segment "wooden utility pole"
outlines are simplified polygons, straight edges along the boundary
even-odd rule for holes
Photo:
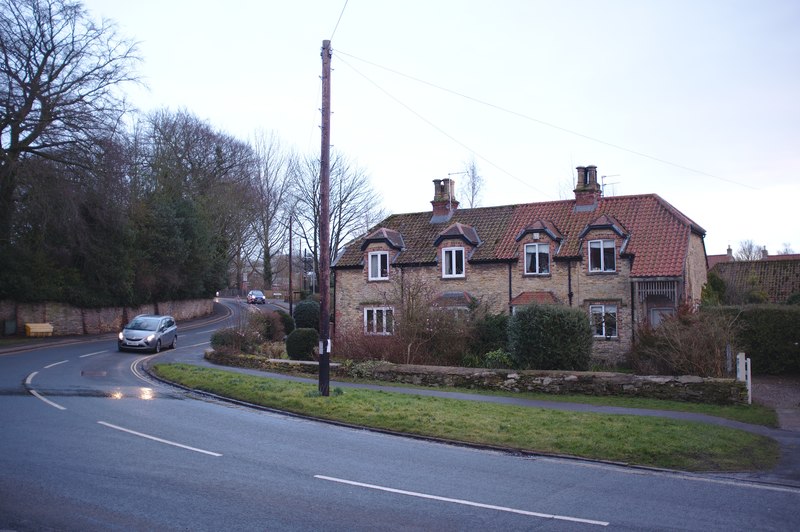
[[[329,396],[329,376],[330,362],[329,343],[330,315],[329,311],[330,287],[330,216],[329,207],[330,185],[330,101],[331,97],[330,76],[331,71],[330,64],[332,52],[330,45],[330,40],[323,40],[321,56],[322,62],[321,152],[320,167],[320,244],[319,277],[320,313],[319,393],[323,396]]]

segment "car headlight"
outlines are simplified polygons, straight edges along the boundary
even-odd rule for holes
[[[155,337],[155,336],[153,333],[146,338],[147,343],[149,343],[153,341]]]
[[[118,338],[121,342],[124,338],[123,332],[121,332],[118,334]]]

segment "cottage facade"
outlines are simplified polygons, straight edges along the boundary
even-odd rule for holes
[[[636,325],[645,321],[656,325],[664,315],[673,314],[682,303],[698,304],[706,275],[705,230],[655,194],[631,196],[603,197],[595,166],[579,167],[574,200],[467,209],[458,209],[453,179],[434,180],[433,211],[388,216],[365,236],[350,243],[334,262],[335,298],[333,302],[334,333],[359,331],[366,335],[390,335],[403,325],[393,320],[398,302],[396,286],[407,276],[423,276],[438,292],[433,304],[459,309],[477,300],[496,313],[512,313],[521,306],[533,304],[559,304],[584,309],[591,321],[595,337],[593,356],[597,361],[611,364],[620,363],[634,342]]]

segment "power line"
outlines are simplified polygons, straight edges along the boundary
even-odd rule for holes
[[[340,58],[339,60],[383,93],[427,124],[457,144],[461,146],[504,174],[548,198],[552,196],[546,193],[521,179],[488,159],[447,132],[443,129],[426,118],[386,90],[346,61]],[[344,54],[350,56],[349,54]]]
[[[338,19],[333,31],[329,40],[332,41],[337,29],[338,29],[339,23],[340,23],[349,0],[345,0],[343,7],[341,11]]]
[[[683,170],[702,175],[757,191],[757,188],[746,184],[673,162],[606,141],[535,118],[471,96],[435,84],[372,62],[338,50],[338,53],[397,75],[474,102],[541,125],[555,129],[604,145]]]

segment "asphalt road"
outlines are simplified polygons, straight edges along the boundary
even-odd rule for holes
[[[711,476],[654,471],[565,459],[521,456],[435,443],[325,424],[208,400],[149,380],[138,367],[147,355],[117,353],[113,337],[71,344],[44,346],[28,352],[0,355],[0,530],[468,530],[797,530],[800,489]],[[237,320],[235,316],[221,322],[206,322],[194,328],[180,326],[178,355],[205,349],[211,330]]]

